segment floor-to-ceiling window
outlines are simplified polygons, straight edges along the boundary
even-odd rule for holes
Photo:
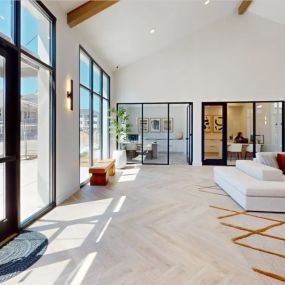
[[[21,221],[28,219],[33,215],[45,208],[52,203],[51,178],[51,162],[50,157],[52,141],[51,125],[52,111],[51,105],[52,77],[54,72],[52,44],[53,34],[53,21],[36,2],[28,1],[21,1],[21,30],[21,46],[24,52],[21,56],[21,124],[20,133],[21,143],[20,147],[21,163],[20,196],[21,212]]]
[[[88,170],[90,165],[99,160],[109,157],[109,119],[110,97],[110,78],[104,71],[83,48],[80,48],[80,110],[79,115],[80,119],[80,183],[83,183],[88,180],[89,176]]]
[[[55,161],[55,72],[55,18],[40,1],[24,1],[2,0],[0,4],[0,143],[0,150],[2,157],[0,168],[0,238],[5,237],[5,231],[9,228],[7,235],[12,233],[24,226],[55,205],[54,169]],[[5,217],[5,227],[2,227],[2,221],[1,217]]]

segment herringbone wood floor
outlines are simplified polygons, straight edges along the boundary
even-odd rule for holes
[[[223,227],[216,218],[223,212],[209,207],[210,204],[236,210],[241,210],[225,193],[212,187],[212,167],[178,166],[154,166],[132,167],[118,172],[107,187],[93,187],[87,186],[33,225],[32,228],[40,231],[49,237],[50,244],[46,253],[35,265],[8,282],[8,284],[53,284],[148,285],[180,285],[184,284],[199,285],[221,284],[226,285],[244,285],[281,284],[280,282],[253,272],[251,268],[256,267],[285,276],[285,259],[241,247],[230,242],[232,237],[242,234],[239,230]],[[268,221],[241,216],[228,218],[227,222],[254,228],[259,228],[267,225]],[[251,237],[248,243],[255,243],[262,247],[284,253],[284,242],[267,240],[263,237]],[[284,237],[285,227],[274,230],[274,234]],[[285,215],[277,214],[261,214],[265,216],[285,219]]]

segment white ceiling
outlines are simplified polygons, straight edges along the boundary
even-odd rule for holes
[[[284,25],[285,25],[285,0],[255,0],[251,5],[249,8],[249,12],[251,12],[278,23]]]
[[[236,12],[239,1],[235,0],[211,0],[210,4],[204,5],[205,0],[121,0],[121,1],[102,12],[73,28],[75,30],[105,59],[111,68],[115,69],[116,66],[122,67],[134,62],[171,44],[210,24],[215,21],[228,15]],[[87,1],[68,1],[58,0],[62,7],[67,12]],[[149,32],[150,28],[155,28],[156,32],[152,36]]]
[[[77,26],[73,29],[82,35],[83,39],[101,55],[105,59],[107,64],[114,70],[116,66],[123,67],[130,64],[171,44],[190,35],[194,32],[208,25],[231,14],[236,14],[241,0],[211,0],[208,6],[204,4],[206,0],[122,0],[100,13]],[[260,14],[265,17],[274,17],[276,20],[285,22],[285,17],[280,17],[285,13],[277,11],[268,15],[268,10],[272,9],[272,5],[273,0],[255,0],[250,8],[253,13]],[[58,0],[63,9],[67,12],[87,1],[85,0],[69,1],[63,0]],[[274,6],[275,2],[280,2],[284,12],[285,0],[274,0]],[[151,35],[149,31],[153,28],[157,29],[155,33]],[[260,4],[254,2],[264,2]]]

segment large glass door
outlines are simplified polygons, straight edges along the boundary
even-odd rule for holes
[[[168,122],[169,118],[169,104],[155,103],[151,104],[145,103],[142,110],[142,118],[139,118],[140,131],[142,135],[142,145],[140,150],[140,154],[142,158],[142,164],[154,164],[165,165],[169,164],[169,131],[168,127],[170,123]],[[166,123],[163,122],[166,121]]]
[[[202,160],[204,165],[226,165],[226,151],[227,149],[225,144],[227,143],[226,137],[227,121],[226,103],[202,103],[202,116],[203,120],[202,129]]]
[[[282,152],[283,142],[283,137],[282,139],[283,131],[283,102],[256,102],[255,105],[255,119],[256,123],[255,146],[255,152]]]
[[[10,128],[11,124],[11,116],[13,116],[11,108],[11,95],[13,90],[10,86],[11,78],[10,71],[7,66],[10,66],[8,52],[0,49],[0,241],[6,238],[17,231],[17,198],[12,194],[16,193],[16,162],[15,145],[13,141],[13,131],[15,130]]]

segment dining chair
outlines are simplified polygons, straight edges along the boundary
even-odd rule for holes
[[[234,153],[236,157],[236,159],[238,159],[242,158],[242,146],[243,146],[242,144],[234,143],[232,144],[230,144],[227,149],[228,152],[228,156],[231,161]]]

